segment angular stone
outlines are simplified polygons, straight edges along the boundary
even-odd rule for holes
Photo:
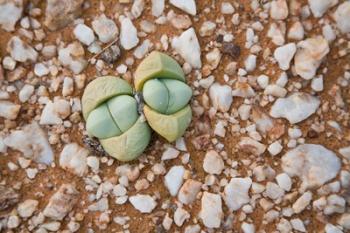
[[[4,139],[4,144],[13,149],[21,151],[25,157],[33,160],[37,162],[42,163],[49,165],[54,161],[54,155],[45,133],[34,120],[31,124],[24,126],[22,130],[18,130],[14,131]],[[35,135],[35,137],[32,136]]]
[[[245,204],[249,203],[250,199],[249,194],[249,190],[252,184],[252,180],[249,178],[232,178],[229,183],[225,186],[224,193],[224,201],[231,211],[235,211],[239,209]]]
[[[197,38],[195,31],[193,27],[191,27],[185,31],[179,36],[178,37],[174,37],[172,41],[172,45],[173,49],[181,55],[187,63],[188,63],[194,68],[201,68],[202,64],[201,59],[201,51],[198,39]]]
[[[89,153],[89,151],[75,143],[71,143],[66,145],[65,145],[60,155],[59,162],[60,166],[64,169],[66,169],[70,171],[78,176],[82,177],[87,171],[87,157]]]
[[[221,224],[221,219],[223,218],[222,203],[220,195],[207,192],[204,192],[201,201],[201,210],[199,216],[202,220],[204,225],[209,228],[219,228]]]
[[[71,23],[76,18],[82,13],[82,9],[84,1],[85,0],[48,0],[47,3],[45,14],[45,19],[44,23],[51,31],[55,31],[64,27]]]
[[[309,188],[318,187],[324,184],[337,176],[338,172],[340,171],[341,165],[340,159],[337,157],[335,153],[329,150],[321,145],[313,144],[304,144],[300,145],[286,153],[282,158],[282,168],[289,176],[293,177],[298,176],[302,182],[301,189]]]
[[[296,92],[285,98],[278,98],[272,106],[270,111],[270,115],[275,118],[281,118],[279,117],[285,118],[292,124],[298,123],[306,119],[310,116],[316,112],[320,104],[320,100],[316,97],[309,94],[308,93]]]
[[[0,24],[1,28],[5,30],[10,32],[15,30],[15,26],[18,20],[21,18],[23,10],[23,0],[4,0],[0,1]]]
[[[72,210],[74,206],[78,201],[79,193],[76,189],[72,184],[62,184],[55,194],[53,194],[49,200],[49,201],[43,212],[45,216],[55,220],[63,220],[64,217]]]

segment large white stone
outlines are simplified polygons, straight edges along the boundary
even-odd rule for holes
[[[197,195],[201,188],[202,184],[201,182],[195,180],[189,179],[188,178],[179,191],[178,196],[179,201],[183,203],[184,204],[190,204],[195,200]]]
[[[285,98],[278,98],[272,106],[270,111],[270,115],[275,118],[281,118],[279,117],[285,118],[292,124],[300,122],[306,119],[314,113],[315,113],[318,108],[320,104],[320,100],[318,98],[307,93],[298,92],[292,94]]]
[[[178,37],[174,37],[172,41],[172,45],[173,49],[181,55],[184,59],[187,62],[194,68],[201,68],[202,65],[201,60],[201,51],[198,39],[197,38],[195,31],[193,27],[191,27],[185,31],[179,36]]]
[[[88,46],[95,41],[95,36],[92,29],[84,24],[78,24],[74,29],[73,34],[74,32],[75,37],[82,43]]]
[[[298,48],[294,58],[295,66],[295,70],[298,75],[307,80],[312,79],[316,74],[318,68],[329,51],[329,46],[327,40],[321,36],[316,36],[318,37],[309,38],[305,40],[299,42],[297,45]]]
[[[279,67],[283,70],[288,70],[290,66],[290,63],[293,58],[296,51],[296,47],[295,43],[290,43],[283,46],[277,48],[274,52],[274,57],[277,61],[279,65]]]
[[[6,31],[14,31],[16,23],[21,17],[23,9],[23,0],[4,0],[0,1],[0,27]]]
[[[183,182],[183,177],[185,173],[185,170],[183,166],[173,166],[168,172],[165,176],[165,180],[164,178],[165,185],[169,191],[172,196],[176,196]]]
[[[341,163],[339,158],[337,157],[335,153],[329,150],[322,145],[312,144],[303,144],[287,152],[282,158],[282,165],[283,171],[292,177],[298,176],[302,182],[302,189],[307,188],[319,187],[332,179],[336,177],[341,167]]]
[[[120,41],[121,44],[124,49],[129,50],[133,48],[138,44],[139,40],[137,34],[137,30],[130,19],[126,17],[123,17],[120,21],[121,24]]]
[[[249,190],[252,184],[252,180],[248,177],[249,178],[232,178],[229,183],[225,186],[224,193],[224,201],[231,211],[235,211],[239,209],[245,204],[249,203],[250,199],[249,194]]]
[[[89,152],[86,148],[81,147],[76,143],[72,143],[65,145],[60,155],[59,162],[60,166],[64,169],[68,170],[80,177],[84,175],[87,171],[87,157],[89,153]]]
[[[51,197],[43,212],[45,216],[55,220],[63,220],[63,219],[72,209],[77,202],[78,200],[79,193],[73,184],[62,184],[58,190]]]
[[[33,49],[30,45],[23,41],[17,36],[13,36],[9,41],[7,45],[7,50],[11,55],[11,57],[15,60],[19,62],[28,62],[26,61],[35,62],[37,59],[38,55],[37,51]]]
[[[333,16],[337,24],[337,26],[340,30],[342,33],[346,33],[350,32],[350,2],[348,1],[344,1],[343,3],[338,6]]]
[[[225,112],[229,111],[230,108],[233,101],[232,90],[231,86],[225,85],[220,85],[219,83],[215,83],[210,86],[209,90],[209,94],[211,101],[212,104],[215,109],[221,111],[221,112]]]
[[[204,225],[209,228],[219,228],[221,223],[221,219],[223,218],[222,203],[222,201],[220,195],[207,192],[204,192],[201,201],[201,210],[199,215],[202,220]]]
[[[151,213],[156,206],[157,204],[155,200],[149,195],[137,194],[138,195],[131,196],[129,199],[130,203],[138,210],[142,213]]]
[[[6,100],[0,100],[0,117],[11,120],[15,120],[17,117],[19,113],[21,106],[21,105],[16,104]]]
[[[104,14],[102,14],[93,21],[92,24],[93,29],[98,36],[99,40],[104,43],[108,43],[116,39],[118,34],[118,29],[115,23],[112,19],[107,18]]]
[[[62,124],[63,120],[64,119],[69,116],[69,115],[71,111],[69,102],[63,99],[55,99],[54,102],[49,101],[45,106],[42,112],[40,119],[40,124],[43,125],[49,125]]]
[[[311,11],[313,13],[314,17],[318,18],[322,17],[325,12],[330,8],[338,3],[338,0],[308,0]]]
[[[58,58],[62,65],[68,67],[74,74],[78,74],[82,72],[86,66],[87,62],[84,57],[85,53],[84,49],[80,43],[76,41],[70,44],[65,48],[61,48],[58,53]]]
[[[285,0],[275,0],[271,2],[270,15],[272,19],[279,20],[283,20],[287,18],[289,11],[288,13],[288,8],[287,1]]]
[[[152,7],[151,11],[153,16],[158,17],[162,15],[164,10],[165,2],[165,0],[154,0],[150,1],[152,2]]]
[[[194,15],[196,15],[196,4],[195,0],[170,0],[170,3],[176,7],[184,11],[189,14]]]
[[[213,150],[211,150],[207,152],[204,158],[203,165],[203,167],[204,171],[210,174],[217,174],[217,175],[221,174],[221,173],[224,168],[224,162],[220,155],[215,151]]]
[[[22,130],[18,130],[14,131],[4,139],[4,144],[13,149],[21,151],[25,157],[33,160],[40,163],[48,164],[48,165],[52,163],[54,159],[54,155],[46,135],[36,122],[33,121],[31,124],[24,126]]]
[[[26,218],[31,217],[36,210],[38,206],[39,202],[36,200],[30,199],[28,199],[18,205],[17,210],[18,214],[23,218]]]

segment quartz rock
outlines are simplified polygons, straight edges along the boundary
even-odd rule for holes
[[[338,221],[338,224],[342,226],[344,228],[348,230],[350,230],[350,213],[345,213],[343,214],[342,214]]]
[[[157,204],[153,198],[151,196],[147,195],[138,194],[130,197],[129,200],[132,205],[138,210],[142,213],[151,213],[156,206]]]
[[[75,143],[71,143],[66,145],[65,145],[60,155],[59,162],[60,166],[64,169],[70,170],[70,171],[78,176],[82,177],[87,171],[87,157],[89,153],[89,151]]]
[[[45,106],[42,112],[40,120],[40,124],[43,125],[49,125],[62,124],[64,119],[70,115],[71,111],[69,102],[63,99],[55,99],[54,102],[49,101]]]
[[[130,19],[126,17],[123,17],[120,21],[121,25],[120,40],[121,45],[124,49],[129,50],[135,47],[139,42],[139,40],[137,34],[137,30]]]
[[[85,53],[84,49],[80,43],[78,42],[74,42],[70,44],[65,48],[61,48],[58,53],[58,58],[61,63],[65,66],[69,68],[74,74],[78,74],[82,72],[87,65],[87,62],[84,57]]]
[[[338,2],[338,0],[308,0],[311,11],[313,13],[314,17],[318,18],[322,17],[325,12],[330,8],[337,4]]]
[[[286,26],[284,22],[279,22],[281,23],[273,23],[271,24],[269,29],[267,33],[267,36],[271,38],[273,43],[278,46],[284,45],[285,41]]]
[[[216,23],[215,23],[211,21],[205,21],[202,25],[199,31],[200,36],[205,37],[205,36],[209,36],[213,34],[216,28]]]
[[[96,202],[88,206],[88,210],[91,211],[98,211],[102,212],[108,210],[109,208],[108,198],[106,197],[104,197],[102,198]]]
[[[18,205],[17,210],[18,213],[20,217],[24,218],[28,218],[31,217],[36,210],[38,206],[39,202],[36,200],[28,199]]]
[[[302,40],[304,37],[304,28],[301,22],[299,21],[297,21],[293,23],[289,29],[288,34],[289,35],[287,35],[289,39],[298,40]]]
[[[252,180],[248,177],[249,178],[232,178],[229,183],[225,186],[224,193],[224,201],[231,211],[235,211],[239,209],[245,204],[249,203],[250,199],[249,194],[249,190],[252,184]]]
[[[16,215],[11,215],[10,217],[9,215],[7,222],[7,226],[9,229],[13,229],[17,228],[20,224],[20,220],[18,216]]]
[[[9,101],[5,100],[0,100],[0,117],[11,120],[15,120],[17,117],[19,113],[21,106],[22,105],[15,104]]]
[[[293,209],[296,214],[301,213],[310,203],[312,199],[312,193],[310,191],[306,191],[308,192],[303,193],[294,203],[292,206]]]
[[[201,52],[199,42],[196,35],[194,28],[191,27],[185,31],[179,36],[178,37],[174,37],[172,41],[172,45],[173,49],[181,55],[187,63],[188,63],[194,68],[201,68],[202,65],[201,60]],[[185,0],[186,2],[189,0]]]
[[[223,218],[222,203],[220,195],[207,192],[204,192],[201,201],[201,210],[199,215],[202,220],[204,225],[209,228],[219,228],[221,223],[221,219]]]
[[[82,13],[82,11],[84,0],[48,0],[47,2],[45,14],[45,19],[44,23],[51,31],[55,31],[64,27],[71,23],[76,18]]]
[[[18,203],[20,196],[13,188],[7,187],[3,185],[0,185],[0,211],[2,211],[14,206],[15,205]]]
[[[165,2],[165,0],[152,0],[152,7],[151,11],[153,16],[158,17],[162,15],[164,10]]]
[[[15,60],[19,62],[28,62],[26,61],[35,62],[37,59],[38,55],[37,51],[33,49],[30,45],[23,41],[17,36],[13,36],[9,41],[7,45],[7,50],[11,55],[11,57]]]
[[[288,13],[288,8],[287,1],[285,0],[275,0],[271,2],[270,15],[272,19],[279,20],[283,20],[287,18],[289,11]]]
[[[174,148],[169,146],[163,153],[161,159],[162,160],[168,160],[177,158],[180,153],[180,151],[178,151],[178,150]]]
[[[343,233],[343,231],[339,228],[330,223],[327,223],[324,229],[324,232],[327,233]]]
[[[275,183],[271,182],[267,182],[265,193],[265,195],[271,199],[275,200],[283,197],[284,193],[284,190],[279,186]]]
[[[196,5],[195,0],[170,0],[170,3],[176,7],[184,11],[189,14],[194,15],[196,15]]]
[[[46,164],[48,165],[52,163],[54,159],[54,155],[46,135],[42,130],[37,123],[33,121],[31,124],[24,126],[22,130],[18,130],[14,131],[4,139],[4,143],[9,147],[15,150],[18,150],[24,154],[22,155],[37,162]],[[35,135],[35,137],[32,136]]]
[[[209,91],[209,95],[214,109],[218,110],[222,112],[226,112],[229,111],[230,108],[233,100],[232,94],[232,90],[230,86],[226,85],[220,85],[219,83],[215,83],[211,85]]]
[[[78,24],[74,29],[73,34],[74,32],[75,37],[82,43],[88,46],[94,42],[95,40],[95,36],[91,28],[87,26],[84,24]]]
[[[13,31],[15,30],[15,26],[18,20],[21,18],[23,10],[23,0],[2,0],[0,3],[0,24],[1,28],[8,32]]]
[[[203,163],[203,167],[204,171],[210,174],[217,174],[217,175],[221,174],[221,173],[225,166],[224,165],[223,159],[221,157],[216,151],[212,150],[211,150],[206,153]]]
[[[63,219],[72,209],[77,202],[78,200],[79,193],[74,186],[75,185],[69,184],[62,184],[55,194],[53,194],[50,199],[43,212],[45,216],[55,220],[63,220]]]
[[[241,226],[241,228],[243,232],[244,233],[255,233],[255,228],[254,224],[250,224],[245,222],[243,222]]]
[[[338,29],[339,28],[342,33],[346,33],[350,32],[350,19],[349,21],[350,15],[350,2],[348,1],[344,1],[343,3],[339,5],[334,13],[333,17],[335,20],[337,24]],[[332,0],[334,1],[336,0]]]
[[[320,100],[316,97],[309,94],[300,92],[297,92],[292,94],[285,98],[278,98],[272,106],[270,111],[270,115],[275,118],[281,118],[279,117],[285,118],[292,124],[298,123],[306,119],[314,113],[315,113],[318,108],[320,104]]]
[[[174,221],[176,225],[180,227],[181,226],[182,226],[185,221],[190,218],[190,215],[185,209],[181,208],[177,208],[174,214]]]
[[[245,63],[244,61],[246,71],[251,72],[249,71],[254,71],[256,67],[256,59],[257,59],[256,55],[254,55],[250,54],[245,61]]]
[[[131,10],[131,12],[135,18],[137,18],[141,16],[145,6],[145,4],[144,0],[135,0],[133,3]]]
[[[238,144],[239,148],[242,150],[252,154],[258,156],[264,153],[266,149],[266,146],[263,144],[249,137],[242,137],[239,143]]]
[[[103,14],[93,20],[92,25],[93,29],[98,36],[99,40],[104,43],[108,43],[116,39],[117,36],[119,31],[115,23],[112,19],[107,18],[104,14]]]
[[[165,176],[164,183],[165,181],[165,185],[169,191],[172,196],[176,196],[183,182],[183,177],[185,173],[185,168],[182,166],[173,166],[168,172]]]
[[[189,179],[188,178],[179,191],[178,196],[179,201],[183,203],[184,204],[190,204],[194,201],[195,201],[197,195],[201,188],[202,184],[201,182],[195,180]]]
[[[279,186],[283,189],[288,192],[288,190],[289,192],[292,186],[292,181],[290,177],[289,178],[288,174],[284,173],[280,173],[280,174],[276,176],[276,180]]]
[[[292,177],[298,176],[302,182],[302,189],[309,188],[318,187],[324,184],[328,181],[336,177],[341,168],[341,164],[340,160],[335,153],[329,150],[321,145],[313,144],[303,144],[287,152],[282,158],[282,165],[283,171]]]
[[[224,14],[233,14],[235,10],[231,3],[229,2],[222,2],[221,7],[221,13]]]
[[[294,58],[295,66],[295,70],[298,75],[307,80],[312,79],[316,74],[318,68],[329,51],[329,46],[327,40],[321,36],[316,37],[307,39],[299,42],[297,45],[298,48]]]
[[[49,69],[45,64],[41,63],[36,63],[34,67],[34,71],[35,75],[40,76],[38,77],[44,76],[50,73],[50,70]]]
[[[290,63],[293,58],[296,51],[296,47],[295,43],[290,43],[283,46],[277,48],[274,52],[274,57],[277,61],[279,65],[279,67],[283,70],[288,70],[290,66]]]

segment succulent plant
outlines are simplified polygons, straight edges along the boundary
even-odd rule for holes
[[[183,135],[191,120],[192,116],[192,111],[188,104],[189,101],[192,95],[192,90],[185,82],[185,76],[182,69],[176,61],[168,55],[158,52],[153,52],[141,62],[135,72],[134,84],[137,91],[142,91],[145,103],[144,110],[144,114],[151,128],[170,142],[174,141],[178,138]]]
[[[142,153],[150,142],[151,132],[150,127],[160,135],[170,142],[172,142],[183,135],[191,120],[192,116],[191,108],[188,103],[192,95],[192,90],[185,82],[185,76],[179,64],[173,59],[167,55],[159,52],[152,52],[149,56],[142,61],[135,72],[135,77],[134,81],[136,92],[142,92],[144,104],[143,112],[144,116],[138,112],[139,102],[134,98],[132,88],[125,80],[112,76],[105,76],[97,78],[88,84],[84,92],[82,99],[83,116],[86,122],[86,128],[89,136],[98,138],[105,151],[112,156],[122,161],[128,161],[136,158]]]

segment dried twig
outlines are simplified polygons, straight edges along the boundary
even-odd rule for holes
[[[90,58],[89,59],[88,61],[90,64],[91,60],[95,59],[101,55],[102,53],[113,45],[118,41],[118,36],[116,39],[111,42],[99,52]]]

